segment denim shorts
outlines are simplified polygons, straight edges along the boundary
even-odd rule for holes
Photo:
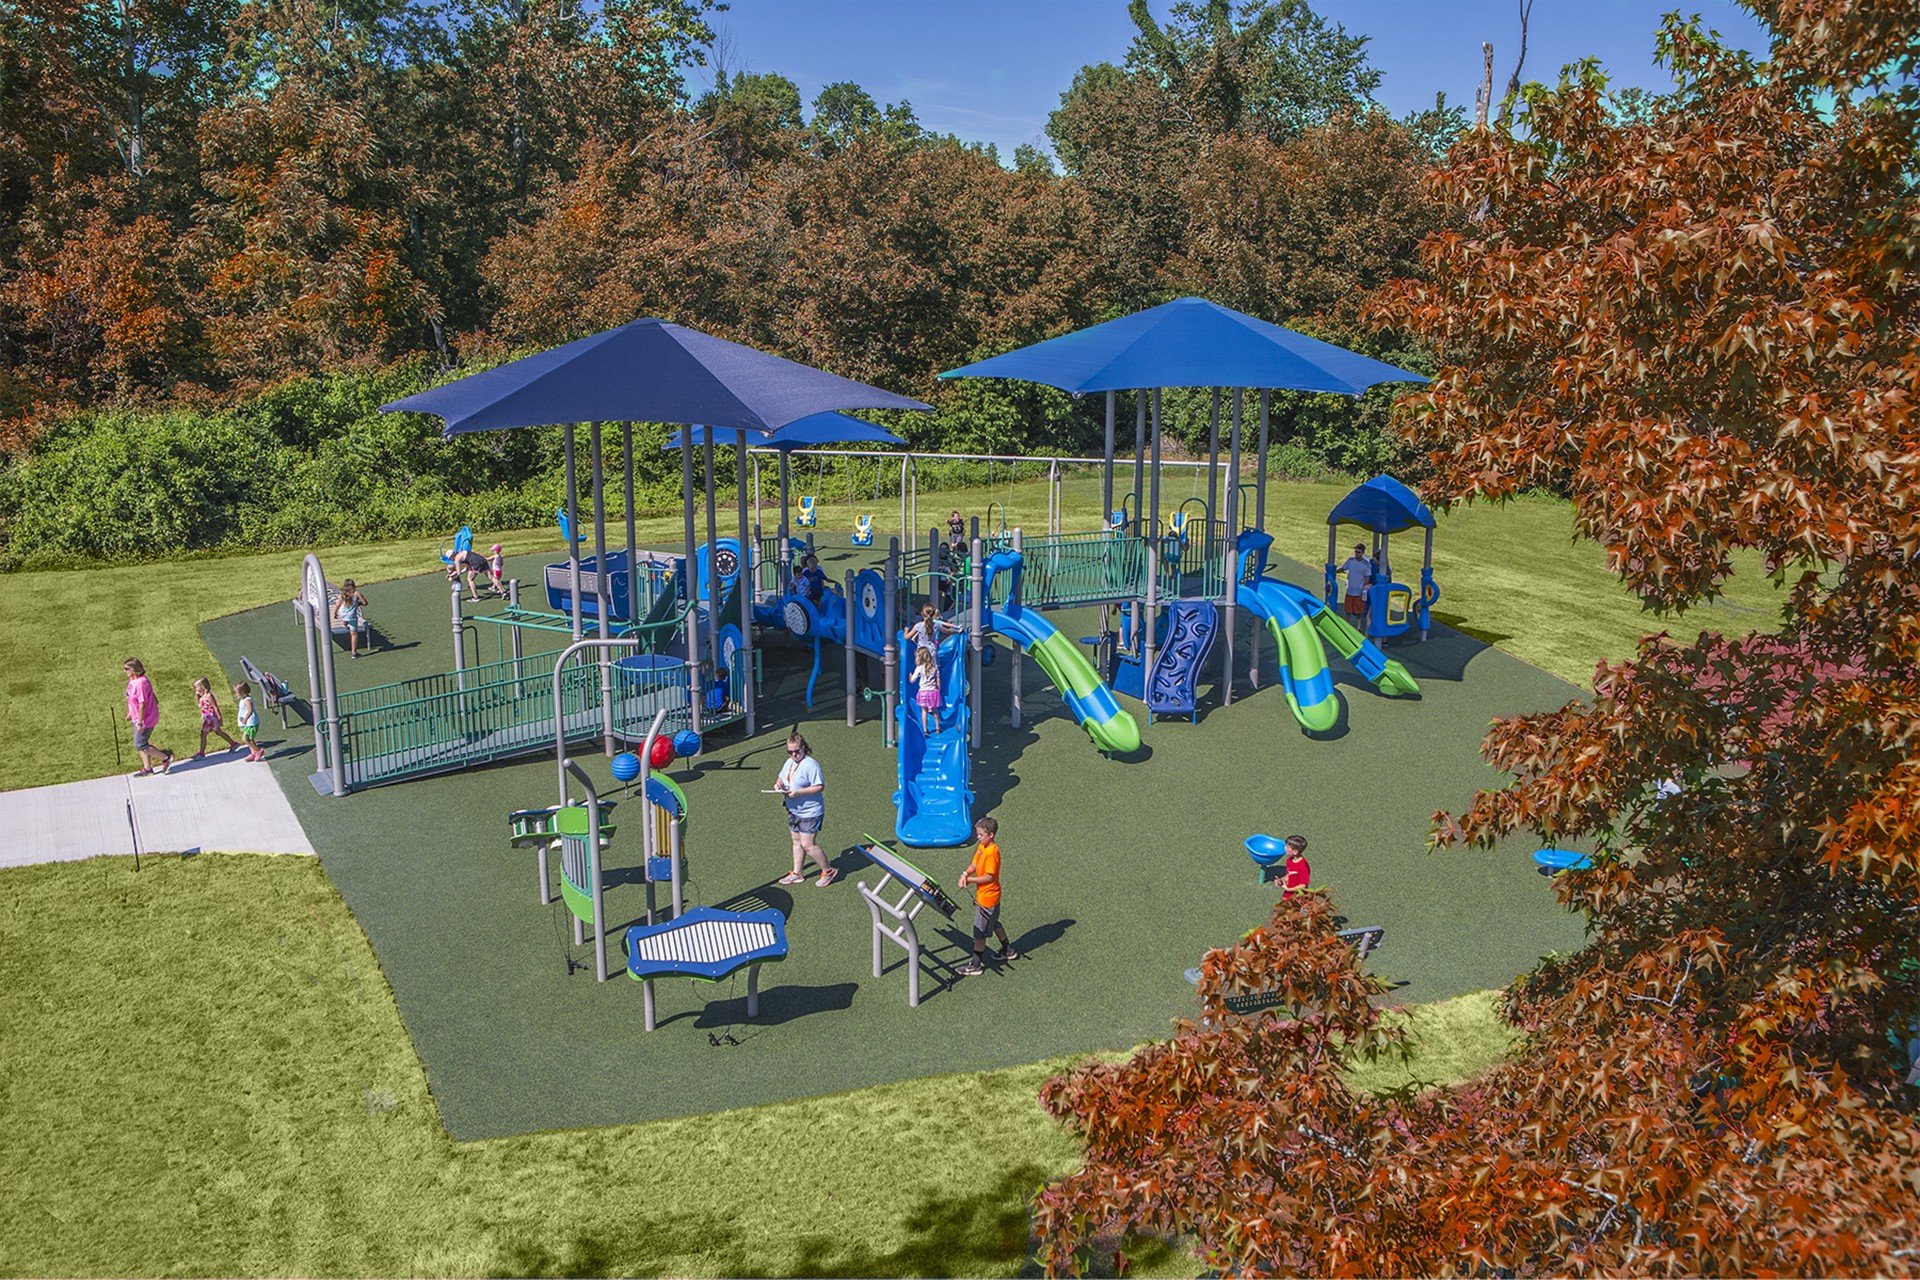
[[[135,725],[132,731],[134,749],[138,751],[149,750],[151,729]]]

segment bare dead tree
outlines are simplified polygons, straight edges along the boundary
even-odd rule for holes
[[[1519,0],[1520,29],[1519,34],[1519,50],[1515,65],[1508,81],[1502,102],[1500,121],[1504,125],[1510,121],[1514,105],[1518,98],[1521,85],[1521,72],[1526,59],[1530,16],[1534,0]]]

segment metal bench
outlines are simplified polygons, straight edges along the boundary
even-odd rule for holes
[[[1275,990],[1228,995],[1222,1001],[1228,1012],[1241,1016],[1247,1016],[1280,1007],[1284,1002],[1284,996]],[[1339,931],[1337,937],[1349,942],[1355,947],[1357,960],[1364,961],[1384,941],[1384,927],[1370,926]],[[1198,986],[1203,971],[1195,966],[1186,970],[1184,975],[1190,984]]]

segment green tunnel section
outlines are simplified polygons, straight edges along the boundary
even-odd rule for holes
[[[1275,639],[1285,678],[1282,683],[1289,705],[1300,724],[1311,732],[1332,729],[1338,718],[1341,704],[1332,694],[1331,679],[1320,638],[1309,619],[1297,616],[1283,625],[1279,618],[1270,614],[1265,620]],[[1315,690],[1325,685],[1326,695],[1303,705],[1295,690]]]
[[[1069,704],[1077,708],[1095,701],[1104,687],[1092,665],[1075,644],[1059,631],[1053,631],[1033,644],[1028,651],[1053,683],[1070,697]],[[1138,749],[1141,741],[1138,725],[1132,715],[1123,711],[1103,721],[1085,714],[1080,721],[1099,750],[1129,754]]]
[[[1321,634],[1338,652],[1365,672],[1365,667],[1359,656],[1369,643],[1340,613],[1329,607],[1318,610],[1313,620]],[[1382,657],[1379,673],[1373,676],[1373,683],[1383,693],[1396,696],[1419,694],[1418,684],[1399,661]]]

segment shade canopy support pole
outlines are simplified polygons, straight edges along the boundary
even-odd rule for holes
[[[683,515],[683,588],[688,605],[685,616],[687,673],[690,702],[690,725],[697,732],[702,726],[704,700],[700,653],[700,636],[698,606],[694,483],[692,462],[693,448],[693,427],[683,429],[681,442]]]
[[[621,426],[623,457],[623,495],[627,557],[628,589],[630,608],[636,597],[637,577],[635,556],[637,551],[633,438],[634,438],[633,422],[623,422]]]
[[[1239,474],[1245,390],[1235,387],[1232,401],[1226,505],[1226,537],[1223,552],[1223,605],[1224,609],[1222,706],[1230,705],[1233,697],[1234,653],[1238,575],[1237,551],[1239,514]]]
[[[590,468],[596,564],[594,579],[599,637],[612,637],[610,576],[608,569],[606,538],[606,509],[604,487],[603,431],[601,422],[595,421],[589,425]],[[615,751],[612,693],[612,669],[603,650],[595,657],[599,676],[603,752],[611,758]]]
[[[718,682],[720,668],[719,633],[721,622],[719,604],[719,577],[716,564],[717,523],[713,429],[707,428],[702,444],[704,480],[706,547],[708,554],[706,600],[709,668]]]
[[[570,603],[571,638],[576,641],[582,636],[582,606],[579,555],[580,526],[578,516],[575,432],[574,424],[568,422],[563,429],[564,467],[568,546],[567,550],[570,576]]]
[[[1147,555],[1147,598],[1142,630],[1144,640],[1143,659],[1143,679],[1150,683],[1156,659],[1159,594],[1158,574],[1160,554],[1162,421],[1162,391],[1156,387],[1152,392],[1151,415],[1150,516],[1145,544]]]
[[[736,592],[739,603],[739,623],[741,631],[741,646],[737,660],[743,665],[741,680],[747,734],[750,738],[756,731],[756,699],[752,617],[754,590],[753,562],[758,553],[757,541],[750,538],[747,511],[748,470],[746,432],[738,429],[735,434],[737,495],[740,552],[739,561],[739,586]]]
[[[1116,391],[1108,390],[1105,396],[1105,421],[1102,490],[1102,508],[1101,517],[1103,524],[1112,524],[1115,448],[1116,406]]]

